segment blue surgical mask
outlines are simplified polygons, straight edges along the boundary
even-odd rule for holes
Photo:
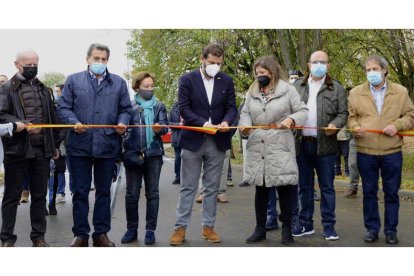
[[[107,67],[107,65],[103,63],[93,63],[90,65],[90,69],[94,74],[101,75],[104,73]]]
[[[382,82],[383,78],[382,77],[382,73],[378,71],[371,71],[367,73],[367,79],[373,86],[377,86],[378,85]]]
[[[311,74],[316,77],[319,78],[320,78],[324,77],[327,71],[327,64],[317,63],[312,63],[311,66]]]

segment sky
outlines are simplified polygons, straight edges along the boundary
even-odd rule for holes
[[[76,30],[0,30],[0,37],[5,39],[0,44],[0,74],[6,75],[10,78],[15,74],[17,70],[14,65],[16,53],[23,50],[32,49],[38,53],[39,57],[39,75],[50,72],[58,72],[62,73],[66,76],[86,69],[87,64],[85,59],[87,50],[89,45],[96,42],[107,45],[110,49],[111,53],[108,65],[108,70],[123,77],[132,63],[126,59],[127,48],[126,43],[129,38],[129,31],[126,29],[95,29],[85,30],[80,29]]]

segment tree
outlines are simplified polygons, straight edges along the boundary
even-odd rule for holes
[[[221,43],[225,51],[225,55],[222,70],[230,75],[234,81],[239,104],[243,94],[253,81],[252,66],[257,58],[264,55],[274,55],[285,70],[298,69],[304,73],[308,71],[307,65],[310,55],[317,50],[325,50],[330,56],[330,74],[347,88],[351,88],[367,80],[362,68],[363,62],[369,55],[376,54],[383,56],[389,63],[390,67],[389,78],[409,88],[410,96],[414,98],[414,65],[412,61],[414,56],[414,30],[358,30],[282,29],[278,30],[272,29],[257,30],[253,29],[231,29],[217,30],[197,29],[163,30],[131,30],[131,38],[128,43],[129,51],[129,57],[135,61],[133,72],[148,70],[156,75],[158,82],[156,94],[169,108],[177,97],[178,81],[180,76],[188,70],[193,70],[201,65],[199,60],[202,47],[211,42]]]
[[[66,78],[64,74],[57,72],[49,72],[41,75],[39,78],[46,86],[53,88],[55,85],[64,83]]]

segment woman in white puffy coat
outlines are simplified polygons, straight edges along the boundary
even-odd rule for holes
[[[287,244],[293,243],[293,238],[291,234],[291,227],[292,207],[297,197],[298,170],[296,160],[294,136],[290,127],[296,125],[301,125],[307,120],[308,109],[293,86],[289,84],[281,67],[273,56],[265,56],[258,59],[253,66],[255,80],[249,89],[245,104],[242,110],[239,125],[243,127],[242,132],[249,135],[247,146],[246,182],[256,185],[255,199],[256,227],[253,234],[245,241],[252,244],[266,239],[266,232],[265,227],[269,188],[276,187],[278,193],[281,212],[279,218],[282,223],[282,243]],[[268,128],[250,128],[250,126],[271,126]],[[275,125],[279,128],[270,128]]]

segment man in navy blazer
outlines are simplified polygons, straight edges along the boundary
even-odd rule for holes
[[[237,115],[233,79],[220,71],[224,56],[224,50],[218,44],[209,44],[203,50],[200,60],[202,64],[200,68],[184,75],[180,78],[178,96],[181,116],[186,126],[208,127],[217,128],[217,135],[210,135],[198,132],[183,130],[178,144],[182,148],[181,159],[181,185],[179,201],[176,212],[177,220],[170,241],[170,245],[181,245],[185,238],[185,231],[190,222],[192,209],[198,186],[198,181],[203,168],[203,186],[205,187],[203,200],[202,223],[202,236],[210,242],[220,242],[220,237],[214,230],[214,225],[216,213],[217,197],[222,169],[226,150],[231,148],[231,138],[228,127],[232,124]]]

